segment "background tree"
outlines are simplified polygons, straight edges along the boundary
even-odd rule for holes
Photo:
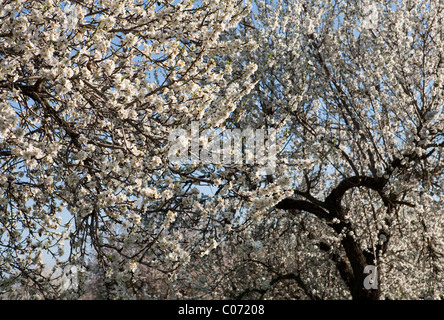
[[[233,298],[352,298],[356,299],[401,298],[442,298],[443,244],[443,125],[443,4],[435,1],[256,1],[257,12],[244,22],[245,34],[251,33],[259,45],[257,51],[244,53],[236,62],[254,61],[260,66],[259,81],[252,93],[245,98],[236,112],[243,112],[241,124],[253,123],[280,126],[280,139],[288,143],[281,149],[278,172],[272,179],[288,177],[293,194],[273,206],[273,200],[280,199],[287,186],[283,183],[276,197],[276,184],[269,184],[270,178],[262,180],[262,199],[273,199],[265,203],[266,211],[258,221],[246,226],[243,235],[234,235],[214,253],[215,263],[209,260],[208,267],[213,278],[201,283],[211,283],[214,287],[206,291]],[[364,289],[364,267],[374,264],[378,269],[378,289]],[[238,185],[239,189],[254,190],[258,185]],[[255,214],[246,213],[247,219]]]

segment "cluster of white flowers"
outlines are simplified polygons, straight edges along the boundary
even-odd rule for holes
[[[251,7],[233,1],[223,2],[205,0],[198,3],[187,0],[174,4],[157,4],[150,1],[101,1],[85,4],[75,1],[47,1],[31,2],[18,0],[0,7],[0,163],[1,169],[0,272],[10,279],[9,288],[21,278],[17,275],[29,274],[29,278],[21,282],[26,283],[50,277],[39,273],[43,269],[42,252],[57,257],[56,269],[61,267],[67,254],[81,264],[86,253],[95,249],[109,278],[116,280],[116,292],[125,295],[125,284],[136,276],[136,260],[143,263],[152,254],[160,254],[154,267],[182,265],[188,263],[194,243],[182,248],[180,235],[170,233],[179,218],[175,209],[186,197],[186,188],[180,187],[190,178],[186,170],[170,168],[163,155],[168,151],[164,144],[172,127],[187,124],[190,119],[198,120],[221,109],[234,110],[236,101],[252,87],[254,64],[249,65],[243,75],[234,79],[229,68],[219,67],[209,60],[223,54],[253,49],[254,42],[225,41],[219,36],[229,28],[234,28]],[[119,268],[129,251],[148,246],[152,251],[140,250],[123,274]],[[36,296],[57,296],[57,288],[47,285]],[[203,227],[203,222],[184,216],[179,221]],[[222,123],[231,113],[225,111],[218,114],[217,121]],[[193,201],[190,205],[196,212],[203,209]],[[60,212],[70,220],[70,224],[60,220]],[[70,239],[70,247],[62,253],[65,241]],[[0,292],[8,290],[2,282]],[[209,248],[215,248],[211,244],[201,243]],[[229,82],[229,95],[225,94]]]

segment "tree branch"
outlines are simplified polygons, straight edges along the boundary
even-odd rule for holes
[[[339,205],[343,197],[347,191],[353,188],[360,187],[365,187],[373,190],[378,192],[382,190],[389,180],[381,177],[373,178],[375,177],[359,176],[352,177],[346,178],[339,183],[337,187],[332,190],[325,200],[325,204],[329,207]]]
[[[311,213],[320,218],[327,221],[331,221],[332,219],[328,212],[323,209],[319,206],[308,201],[304,200],[299,200],[291,198],[286,198],[279,202],[276,206],[277,209],[290,210],[296,210],[305,211]]]

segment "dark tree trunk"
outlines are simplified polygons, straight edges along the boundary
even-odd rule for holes
[[[386,205],[389,212],[393,209],[391,202],[386,200],[388,197],[384,194],[383,189],[387,182],[385,178],[377,178],[361,176],[357,176],[343,179],[331,192],[323,202],[313,198],[310,194],[298,193],[303,196],[308,200],[288,198],[281,201],[276,207],[279,209],[305,211],[310,213],[325,221],[330,222],[335,218],[340,222],[336,224],[332,224],[332,227],[338,235],[345,231],[346,236],[340,241],[345,253],[348,261],[345,261],[335,254],[331,254],[331,258],[335,263],[338,270],[342,278],[349,289],[353,299],[360,300],[374,300],[379,299],[381,294],[379,286],[379,281],[375,288],[365,288],[364,283],[368,274],[364,273],[364,270],[367,266],[375,264],[374,257],[364,251],[365,248],[361,248],[349,232],[353,230],[352,225],[345,219],[346,213],[341,203],[346,192],[351,189],[357,187],[365,187],[378,192]],[[324,251],[329,251],[328,245],[324,244],[319,248]],[[387,246],[387,241],[383,246],[378,248],[383,252]]]

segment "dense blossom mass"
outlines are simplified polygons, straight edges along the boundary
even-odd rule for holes
[[[0,23],[0,298],[115,298],[358,299],[444,299],[444,105],[444,3],[437,1],[224,0],[142,1],[131,0],[39,1],[1,1]],[[182,132],[174,144],[183,150],[193,138],[192,123],[202,138],[210,128],[219,134],[247,129],[276,133],[272,140],[276,153],[273,170],[263,170],[258,161],[198,162],[195,152],[205,151],[210,141],[198,140],[197,148],[190,146],[191,161],[171,162],[171,132]],[[371,289],[364,288],[367,266],[375,266],[377,286]],[[271,135],[263,137],[269,146]]]
[[[193,189],[187,188],[198,180],[192,171],[171,167],[166,160],[168,132],[193,120],[213,127],[222,122],[236,106],[237,101],[253,87],[251,76],[255,70],[255,64],[246,64],[240,74],[233,76],[228,68],[217,66],[212,56],[253,49],[254,43],[250,41],[220,41],[219,36],[224,30],[234,27],[250,9],[238,2],[184,1],[174,5],[167,2],[120,1],[2,1],[0,32],[1,58],[0,66],[1,106],[0,130],[1,170],[1,291],[13,296],[15,288],[19,285],[31,294],[40,294],[47,298],[60,294],[53,281],[48,280],[55,275],[44,268],[43,255],[48,255],[55,260],[55,269],[60,269],[64,264],[80,266],[79,275],[85,273],[86,254],[94,251],[114,291],[124,293],[126,280],[136,275],[133,266],[140,264],[170,273],[189,260],[190,251],[205,251],[211,247],[213,239],[189,240],[184,244],[182,231],[169,226],[178,218],[182,228],[200,228],[205,210],[199,206]]]

